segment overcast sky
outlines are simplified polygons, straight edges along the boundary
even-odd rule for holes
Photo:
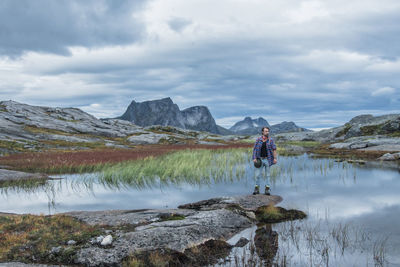
[[[281,0],[149,0],[122,1],[24,0],[1,0],[0,5],[0,100],[13,100],[33,105],[77,107],[98,117],[113,117],[121,115],[132,100],[139,102],[169,97],[182,109],[196,105],[206,105],[220,126],[229,127],[246,116],[263,117],[271,124],[292,120],[301,127],[322,128],[337,126],[360,114],[375,114],[400,113],[400,0],[325,0],[321,1]]]

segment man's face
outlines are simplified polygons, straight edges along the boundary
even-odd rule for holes
[[[263,130],[263,134],[264,136],[268,136],[269,135],[269,131],[268,128],[264,128]]]

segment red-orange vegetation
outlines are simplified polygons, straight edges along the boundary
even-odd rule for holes
[[[152,156],[156,157],[164,154],[170,152],[187,149],[220,149],[241,148],[252,147],[252,144],[234,143],[233,144],[223,145],[205,145],[195,144],[173,145],[144,145],[129,149],[101,149],[91,150],[69,151],[59,152],[61,151],[38,152],[24,153],[9,155],[4,157],[0,157],[0,165],[6,166],[13,169],[29,171],[45,171],[51,169],[56,169],[65,167],[90,166],[94,166],[107,163],[114,163],[131,160],[134,160]]]

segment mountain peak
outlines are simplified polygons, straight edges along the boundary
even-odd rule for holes
[[[259,133],[260,127],[266,126],[269,126],[268,122],[264,119],[260,117],[256,119],[252,119],[250,116],[246,116],[243,120],[236,123],[230,128],[230,130],[236,133],[241,134],[252,134],[255,132]]]
[[[160,99],[157,101],[163,102],[168,102],[173,103],[172,99],[170,97],[167,97]],[[154,100],[156,101],[158,100]]]
[[[237,134],[259,134],[261,127],[265,126],[270,127],[272,133],[277,134],[275,133],[305,131],[308,130],[297,126],[294,122],[290,121],[290,122],[285,121],[281,123],[270,126],[267,120],[262,117],[258,117],[257,119],[251,119],[251,117],[245,117],[245,119],[234,124],[234,125],[229,129]]]
[[[158,125],[167,126],[167,125],[181,128],[202,131],[206,131],[219,134],[219,131],[214,119],[206,106],[192,106],[181,111],[176,103],[174,103],[170,97],[159,99],[135,103],[129,106],[123,115],[117,118],[132,122],[140,126]]]
[[[244,119],[244,121],[250,121],[248,120],[252,121],[252,118],[248,116],[247,115]]]

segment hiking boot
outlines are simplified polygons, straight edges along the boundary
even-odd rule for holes
[[[270,195],[270,187],[266,185],[265,188],[265,193],[263,194],[267,195]]]
[[[259,191],[259,187],[257,184],[254,189],[253,195],[255,195],[261,193]]]

